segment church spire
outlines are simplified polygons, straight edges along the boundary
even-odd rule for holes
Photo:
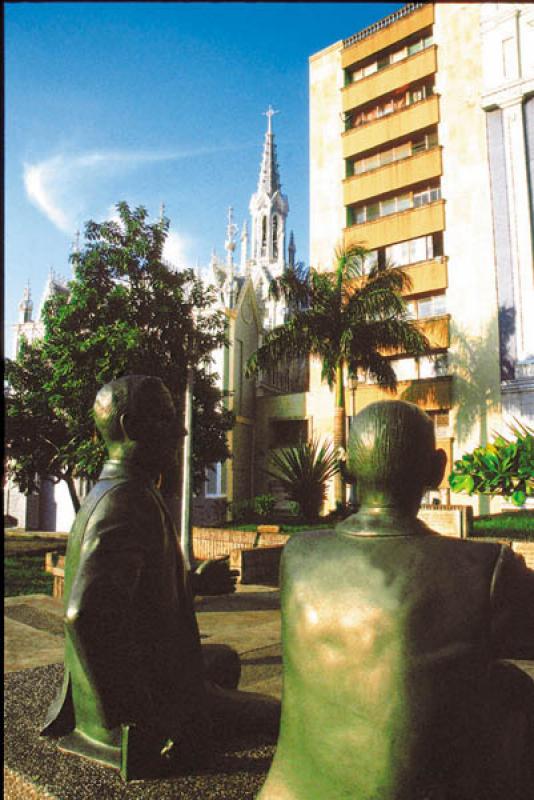
[[[19,323],[26,323],[32,321],[33,304],[31,294],[30,282],[28,280],[23,293],[23,297],[18,307],[19,311]]]
[[[280,111],[274,110],[270,104],[268,110],[262,113],[267,116],[268,124],[267,131],[265,135],[264,146],[258,185],[258,192],[265,192],[270,198],[281,188],[277,160],[276,147],[272,130],[272,117]]]
[[[282,272],[285,261],[285,224],[289,208],[287,198],[282,194],[272,126],[272,118],[277,112],[270,105],[264,114],[267,118],[267,125],[257,191],[252,195],[249,207],[251,215],[251,242],[250,257],[257,267],[266,272],[266,282]]]
[[[248,262],[248,229],[247,222],[245,219],[244,221],[241,234],[241,274],[244,276],[249,277],[250,274],[250,270]]]
[[[295,258],[296,248],[294,238],[294,234],[291,229],[288,248],[288,264],[291,268],[295,266]]]

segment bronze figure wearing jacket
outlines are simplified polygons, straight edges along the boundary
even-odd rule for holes
[[[119,768],[124,778],[147,777],[205,765],[210,755],[213,716],[229,712],[236,697],[253,718],[256,707],[242,700],[241,693],[226,693],[209,682],[213,678],[202,652],[193,606],[191,587],[174,526],[155,480],[173,464],[182,427],[177,423],[172,398],[160,379],[141,376],[127,376],[107,385],[99,392],[95,404],[95,419],[110,455],[95,486],[84,502],[69,537],[65,568],[65,671],[62,689],[49,711],[42,735],[59,737],[61,748]],[[229,648],[219,660],[217,681],[231,690],[239,679],[239,658]],[[276,724],[276,704],[258,698],[260,713],[267,705],[267,717]]]
[[[337,526],[335,531],[293,536],[283,553],[281,582],[282,592],[283,689],[281,729],[274,761],[260,796],[261,800],[416,800],[435,797],[441,800],[528,800],[534,784],[534,682],[512,665],[496,662],[496,657],[534,657],[534,576],[508,547],[498,544],[463,541],[437,535],[416,518],[424,489],[439,485],[445,464],[445,454],[435,449],[432,421],[414,405],[400,402],[371,404],[357,416],[351,433],[348,468],[357,478],[361,506],[359,512]]]

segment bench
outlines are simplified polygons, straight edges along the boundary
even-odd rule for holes
[[[52,552],[48,552],[45,556],[45,571],[53,576],[53,597],[56,599],[62,599],[64,594],[64,576],[65,556]]]

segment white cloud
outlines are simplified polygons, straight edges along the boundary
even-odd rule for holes
[[[187,237],[171,229],[170,229],[167,236],[164,247],[163,254],[164,259],[169,262],[178,269],[182,269],[188,265],[186,251],[190,243]]]
[[[63,160],[61,156],[57,156],[48,160],[35,165],[24,164],[24,182],[26,191],[29,198],[49,219],[60,230],[67,233],[72,231],[68,214],[63,211],[59,204],[59,198],[53,188],[57,177],[63,170]]]
[[[53,225],[63,232],[72,235],[84,214],[91,216],[94,212],[87,208],[89,195],[93,193],[100,183],[115,174],[123,174],[144,164],[176,160],[214,153],[223,150],[235,149],[235,144],[227,147],[202,147],[172,152],[124,151],[94,152],[75,155],[59,154],[34,164],[24,163],[23,179],[27,195],[31,202],[48,218]]]

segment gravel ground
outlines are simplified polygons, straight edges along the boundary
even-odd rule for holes
[[[42,739],[37,735],[49,704],[61,681],[63,668],[59,664],[11,673],[5,677],[4,713],[4,764],[59,800],[251,800],[260,789],[274,753],[275,739],[251,736],[221,743],[210,770],[204,773],[166,780],[134,782],[125,785],[115,771],[59,752],[53,740]]]

